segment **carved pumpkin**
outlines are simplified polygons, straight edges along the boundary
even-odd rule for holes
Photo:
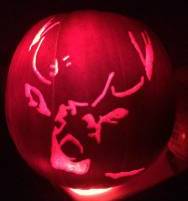
[[[146,26],[139,22],[117,14],[93,11],[81,11],[61,15],[53,16],[43,20],[33,27],[25,36],[19,45],[12,60],[8,77],[6,96],[6,111],[8,124],[11,135],[20,153],[30,166],[59,186],[71,188],[74,192],[78,188],[107,188],[124,183],[145,171],[155,159],[165,145],[171,133],[172,113],[171,79],[169,62],[165,52],[158,39]]]

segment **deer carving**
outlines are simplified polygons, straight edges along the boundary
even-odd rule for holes
[[[74,135],[73,133],[66,133],[59,143],[57,138],[69,122],[66,121],[66,117],[70,115],[74,116],[78,114],[78,108],[83,107],[87,107],[96,108],[100,102],[102,102],[104,98],[109,91],[114,98],[122,99],[135,94],[142,90],[146,80],[151,81],[153,73],[154,57],[153,46],[149,36],[146,31],[141,32],[140,35],[144,43],[145,48],[145,52],[142,51],[133,31],[129,31],[127,34],[133,47],[134,47],[136,54],[140,59],[145,72],[136,83],[132,87],[128,88],[125,85],[125,90],[119,91],[116,86],[112,85],[112,81],[116,75],[115,72],[109,72],[106,78],[106,81],[102,87],[100,92],[96,98],[91,102],[79,102],[75,100],[69,100],[65,103],[60,104],[56,115],[52,118],[52,113],[45,100],[45,98],[40,90],[36,87],[29,83],[25,83],[25,95],[28,100],[28,106],[36,109],[41,114],[54,119],[54,122],[57,122],[59,126],[54,126],[51,137],[51,149],[50,162],[52,167],[56,169],[75,174],[82,175],[86,174],[89,170],[92,161],[89,157],[79,161],[74,157],[70,157],[64,153],[61,147],[68,142],[71,143],[78,148],[80,154],[84,154],[84,147]],[[121,119],[126,119],[131,112],[128,108],[118,107],[110,111],[106,114],[101,114],[96,121],[92,113],[86,113],[80,119],[85,122],[88,128],[88,134],[87,137],[99,144],[102,142],[102,130],[104,124],[118,124]],[[39,70],[37,62],[37,57],[44,41],[47,33],[51,31],[55,27],[59,26],[61,22],[56,21],[52,18],[40,29],[34,38],[29,48],[29,51],[34,51],[32,62],[32,68],[35,75],[39,80],[39,81],[45,85],[51,85],[52,81],[46,78]],[[141,168],[134,170],[128,172],[124,171],[116,173],[112,172],[106,172],[105,176],[115,179],[135,175],[143,171],[146,168],[142,167]],[[49,66],[49,73],[50,77],[55,78],[59,71],[59,62],[56,57]],[[69,55],[64,55],[63,62],[72,57]],[[71,62],[67,62],[67,67],[71,67]],[[93,132],[89,132],[91,128]]]

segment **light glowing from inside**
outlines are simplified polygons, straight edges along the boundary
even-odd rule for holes
[[[151,80],[152,75],[153,71],[154,54],[154,53],[151,41],[147,32],[141,32],[141,35],[145,45],[145,52],[146,56],[144,58],[144,55],[141,50],[138,43],[135,38],[135,37],[131,31],[129,31],[128,34],[131,41],[131,42],[135,48],[141,60],[141,61],[145,68],[146,73],[148,80]]]
[[[181,134],[182,140],[186,140],[186,136],[187,137],[185,132],[184,132]]]
[[[65,154],[63,150],[62,146],[68,142],[70,142],[76,146],[77,146],[79,150],[83,155],[83,147],[79,141],[73,136],[71,134],[67,134],[61,141],[60,144],[57,142],[56,133],[57,130],[55,126],[52,136],[51,156],[50,161],[53,168],[65,171],[71,173],[77,174],[78,175],[82,175],[87,173],[89,169],[90,165],[90,159],[85,159],[80,161],[76,161],[76,158],[70,157]]]
[[[68,133],[61,139],[60,144],[57,140],[57,136],[61,133],[65,126],[67,122],[64,118],[68,115],[69,109],[72,115],[76,115],[76,105],[82,106],[85,104],[81,103],[72,101],[73,102],[68,101],[71,106],[67,106],[63,104],[59,106],[59,110],[55,118],[55,121],[59,123],[59,127],[55,126],[52,133],[51,150],[51,154],[50,161],[53,168],[57,169],[76,174],[81,175],[86,174],[88,171],[90,167],[91,160],[89,158],[81,160],[82,161],[77,161],[76,158],[70,157],[64,153],[63,149],[63,145],[69,142],[71,143],[79,149],[80,154],[84,154],[84,150],[82,145],[72,134]]]
[[[71,100],[69,100],[68,103],[67,109],[71,111],[71,115],[76,115],[77,113],[77,107],[84,107],[88,106],[88,103],[86,102],[79,102]]]
[[[39,42],[45,33],[46,33],[55,26],[61,23],[58,21],[52,24],[51,24],[53,19],[55,18],[51,18],[38,32],[35,36],[29,48],[29,52],[35,44]]]
[[[94,132],[89,133],[88,136],[95,139],[98,144],[102,143],[101,142],[101,136],[102,124],[118,124],[119,121],[127,116],[128,116],[129,112],[127,109],[123,108],[117,108],[104,115],[100,115],[98,121],[95,120],[94,116],[90,113],[85,114],[81,119],[87,123],[87,128],[92,129],[94,129]]]
[[[124,177],[128,177],[136,175],[140,173],[144,170],[145,170],[145,168],[142,168],[138,169],[130,171],[123,172],[113,173],[105,173],[105,176],[113,179],[118,179]]]
[[[66,133],[64,137],[59,142],[57,139],[58,135],[62,132],[67,122],[65,119],[69,114],[73,116],[77,114],[77,107],[89,107],[87,106],[95,107],[103,100],[109,89],[113,97],[122,98],[133,95],[144,87],[145,77],[141,76],[139,81],[133,86],[123,91],[116,91],[115,86],[111,85],[115,72],[110,72],[106,80],[105,84],[101,89],[100,94],[91,103],[68,100],[67,105],[61,104],[54,120],[60,126],[54,126],[52,133],[51,150],[50,162],[53,168],[80,175],[86,174],[88,172],[91,165],[91,159],[87,158],[79,161],[73,157],[69,157],[63,150],[63,146],[67,143],[71,143],[78,148],[78,152],[83,155],[84,149],[81,143],[70,133]],[[82,120],[86,122],[88,128],[94,130],[88,134],[88,136],[95,139],[98,144],[101,144],[102,124],[118,124],[120,120],[128,116],[130,111],[124,108],[118,107],[107,113],[99,116],[96,120],[92,113],[87,113],[82,116]],[[145,69],[146,76],[149,81],[151,80],[153,71],[154,55],[152,44],[147,32],[140,32],[145,46],[145,52],[143,52],[133,33],[129,30],[128,34],[129,38],[139,57]],[[35,49],[33,52],[32,67],[35,74],[40,81],[48,85],[52,84],[52,81],[43,76],[39,70],[37,64],[37,59],[39,51],[45,39],[47,32],[60,23],[61,22],[54,22],[52,17],[38,32],[35,36],[29,48],[29,52],[36,45]],[[28,106],[36,108],[38,112],[46,116],[51,116],[51,112],[48,108],[44,98],[39,89],[27,83],[25,85],[25,96],[29,99]],[[136,175],[142,172],[146,168],[140,168],[132,171],[116,172],[105,172],[105,176],[115,180],[123,177],[128,177]],[[98,195],[109,191],[113,188],[95,189],[86,189],[88,190],[70,188],[71,191],[79,195],[88,196]],[[49,66],[49,73],[50,77],[55,77],[59,71],[59,63],[57,58],[54,58],[53,62]],[[70,55],[65,55],[62,59],[66,66],[67,67],[71,66]],[[182,135],[183,140],[186,136]]]
[[[58,73],[59,69],[58,64],[58,60],[56,59],[55,58],[54,62],[55,63],[50,65],[50,71],[51,69],[50,75],[51,77],[55,77]]]
[[[45,35],[40,41],[38,44],[38,45],[33,56],[32,66],[35,74],[36,74],[39,80],[48,85],[52,84],[51,83],[51,81],[47,79],[43,76],[42,75],[39,71],[37,67],[37,57],[40,47],[41,46],[44,39],[45,39]]]
[[[111,72],[109,75],[104,88],[102,92],[98,97],[91,105],[93,107],[94,107],[103,99],[106,94],[108,89],[115,74],[114,72]]]
[[[70,188],[69,190],[80,196],[93,196],[102,194],[108,192],[113,188],[110,187],[108,188],[101,189],[103,188],[99,189],[88,189],[84,190],[82,189],[78,189]]]
[[[39,80],[48,85],[52,84],[51,83],[51,81],[45,78],[39,71],[37,67],[37,56],[40,48],[45,38],[45,34],[49,31],[54,27],[57,25],[61,24],[60,23],[59,21],[52,23],[53,18],[51,18],[38,32],[35,36],[29,48],[29,51],[31,51],[32,47],[36,44],[38,43],[37,47],[34,53],[33,58],[32,65],[34,72],[38,78]],[[52,70],[52,72],[50,72],[50,76],[53,77],[57,75],[58,71],[58,62],[56,58],[54,64],[51,64],[50,66],[50,70]]]
[[[113,87],[112,85],[111,89],[113,96],[120,98],[124,98],[124,97],[132,95],[138,91],[143,87],[144,83],[144,76],[141,76],[141,78],[139,82],[135,85],[129,89],[126,90],[121,92],[116,92],[114,85]]]
[[[72,65],[72,62],[67,60],[71,59],[70,58],[70,56],[68,55],[66,56],[64,56],[62,60],[65,62],[66,62],[66,67],[68,67]]]

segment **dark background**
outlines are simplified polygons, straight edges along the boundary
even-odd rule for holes
[[[14,145],[9,136],[5,121],[4,108],[4,96],[6,77],[11,58],[19,42],[27,30],[34,24],[41,19],[53,14],[81,9],[92,9],[112,11],[140,19],[146,24],[158,35],[166,49],[172,62],[172,66],[174,70],[184,66],[188,66],[188,6],[186,1],[176,0],[167,1],[163,0],[154,1],[130,0],[108,0],[104,1],[96,0],[64,0],[44,1],[38,0],[18,2],[7,0],[0,3],[0,201],[3,200],[7,201],[11,200],[28,201],[70,201],[67,195],[60,195],[47,181],[36,174],[31,170],[21,158],[17,152]],[[188,173],[184,172],[179,175],[153,188],[127,199],[129,201],[188,201]]]

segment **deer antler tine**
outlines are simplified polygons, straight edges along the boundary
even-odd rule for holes
[[[147,32],[145,31],[141,32],[141,35],[145,45],[145,58],[143,53],[138,43],[135,38],[135,37],[131,31],[128,32],[128,33],[130,40],[137,52],[141,60],[141,61],[145,68],[145,70],[148,80],[151,80],[153,68],[154,55],[153,50],[152,44],[149,36]]]
[[[111,86],[111,91],[113,96],[120,98],[123,98],[134,94],[142,88],[144,84],[144,76],[141,76],[140,81],[132,87],[124,91],[118,92],[116,90],[114,86]]]
[[[141,35],[144,41],[144,44],[147,45],[148,43],[148,36],[146,32],[141,32]]]
[[[96,107],[99,102],[104,98],[107,92],[108,88],[109,88],[113,78],[115,74],[115,72],[111,72],[108,77],[106,83],[102,92],[101,93],[95,100],[91,105],[92,107]]]

